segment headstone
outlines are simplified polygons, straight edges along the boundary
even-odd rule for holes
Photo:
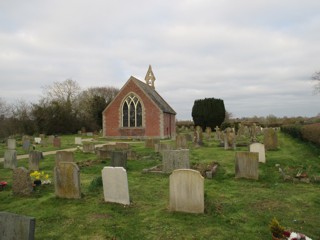
[[[118,203],[126,205],[130,205],[129,192],[128,185],[127,174],[126,170],[122,167],[104,167],[102,171],[103,190],[104,196],[104,200],[107,202],[111,202]]]
[[[266,161],[265,153],[265,149],[264,144],[258,143],[253,143],[251,144],[250,144],[249,148],[250,152],[257,152],[259,155],[259,162],[265,163]]]
[[[95,147],[94,143],[83,143],[83,152],[86,153],[91,153],[95,151]]]
[[[7,142],[8,146],[8,149],[11,150],[15,150],[16,148],[16,140],[13,138],[8,138]]]
[[[47,147],[48,143],[47,144],[47,139],[43,138],[41,138],[41,143],[40,143],[42,147]]]
[[[34,141],[36,144],[40,144],[41,142],[41,138],[37,137],[36,138],[35,136]]]
[[[162,165],[163,169],[162,167],[163,172],[169,173],[176,169],[188,169],[190,168],[189,157],[189,149],[183,149],[179,150],[171,150],[165,151],[163,152]]]
[[[3,240],[34,240],[35,238],[35,218],[22,215],[18,215],[13,213],[5,212],[0,212],[0,239]]]
[[[232,149],[236,149],[236,140],[234,131],[230,128],[228,128],[227,127],[226,132],[224,136],[224,146],[225,150]]]
[[[212,139],[211,138],[212,129],[210,127],[206,127],[205,131],[206,133],[206,139],[208,140]]]
[[[59,163],[64,162],[75,162],[74,157],[74,153],[70,151],[57,151],[55,157],[55,165],[57,166]]]
[[[194,133],[194,143],[197,147],[202,146],[203,146],[203,142],[202,129],[200,126],[196,126]]]
[[[6,150],[4,154],[4,168],[6,168],[13,169],[17,167],[17,154],[16,150]]]
[[[155,144],[155,152],[163,153],[163,151],[169,150],[173,150],[174,148],[174,146],[168,143],[158,143],[160,144]]]
[[[40,160],[42,157],[42,152],[36,151],[30,151],[29,154],[29,170],[33,170],[38,171],[39,169]]]
[[[56,196],[62,198],[77,199],[81,198],[80,181],[80,171],[78,167],[75,163],[69,162],[60,162],[54,169],[54,174],[55,194]]]
[[[252,123],[254,124],[250,127],[250,131],[251,141],[253,142],[257,142],[257,127],[255,123]]]
[[[238,178],[243,178],[259,180],[258,179],[259,172],[258,174],[259,158],[258,153],[254,152],[236,152],[235,163],[235,177]]]
[[[55,136],[54,135],[50,135],[49,137],[48,135],[48,142],[47,140],[48,144],[53,145],[53,143]]]
[[[170,177],[170,186],[169,207],[170,211],[175,211],[193,213],[204,213],[204,179],[199,172],[194,170],[188,169],[180,169],[178,170],[174,170]]]
[[[114,151],[112,152],[111,161],[111,166],[114,167],[122,167],[126,169],[127,165],[127,152],[125,151]]]
[[[61,148],[61,139],[58,137],[54,137],[53,142],[53,146],[57,148]]]
[[[87,134],[85,135],[89,136],[93,136],[93,132],[87,132]]]
[[[75,144],[77,145],[81,145],[82,143],[82,138],[80,137],[75,137]]]
[[[129,150],[131,148],[130,144],[126,143],[118,142],[115,144],[115,149],[118,150]]]
[[[23,167],[20,167],[13,170],[13,177],[12,188],[13,194],[24,195],[30,195],[32,192],[33,191],[32,182],[30,175],[30,171],[29,171]]]
[[[109,159],[111,155],[110,152],[110,151],[102,149],[98,149],[96,150],[96,154],[98,158],[98,159],[103,160]]]
[[[155,149],[155,144],[159,144],[160,143],[160,139],[156,139],[152,138],[153,139],[146,139],[145,142],[145,146],[146,148],[150,148]]]
[[[179,149],[184,149],[188,148],[187,135],[185,134],[178,134],[176,137],[176,148]]]
[[[265,149],[268,150],[276,150],[278,147],[278,141],[277,132],[272,128],[268,128],[264,129],[264,141]]]
[[[24,151],[28,152],[30,149],[30,139],[24,139],[23,142],[23,147]]]

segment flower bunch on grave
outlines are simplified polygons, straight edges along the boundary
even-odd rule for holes
[[[303,234],[294,232],[286,231],[285,230],[284,235],[287,239],[288,240],[312,240],[312,239],[308,237]]]
[[[38,171],[33,171],[35,172],[30,173],[30,176],[36,185],[37,183],[44,184],[50,184],[51,182],[51,180],[49,178],[49,174],[46,174],[43,170],[42,172]]]
[[[1,181],[0,184],[0,190],[3,190],[4,188],[7,184],[7,182],[3,181]]]

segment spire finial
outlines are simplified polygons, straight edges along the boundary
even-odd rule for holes
[[[153,73],[151,65],[150,64],[147,72],[147,73],[145,77],[146,84],[150,86],[154,89],[155,89],[154,82],[156,79]]]

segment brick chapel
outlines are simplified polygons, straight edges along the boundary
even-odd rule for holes
[[[164,139],[167,138],[174,138],[176,130],[175,125],[175,117],[176,113],[164,99],[159,94],[155,89],[154,83],[156,79],[151,67],[149,66],[145,79],[145,83],[132,76],[128,80],[110,104],[107,106],[103,112],[103,134],[105,137],[118,138],[141,138],[139,139],[154,138]]]

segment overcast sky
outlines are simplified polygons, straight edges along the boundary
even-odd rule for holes
[[[191,110],[195,99],[212,98],[223,98],[226,109],[236,117],[266,116],[272,114],[278,116],[316,116],[320,111],[320,95],[314,95],[311,77],[315,71],[320,71],[320,0],[186,0],[162,0],[158,1],[136,0],[19,0],[0,0],[0,97],[8,102],[23,100],[30,102],[37,102],[41,96],[43,86],[70,78],[78,82],[83,89],[98,86],[112,86],[121,88],[131,75],[143,80],[151,63],[156,79],[156,89],[175,110],[179,120],[191,119]]]

